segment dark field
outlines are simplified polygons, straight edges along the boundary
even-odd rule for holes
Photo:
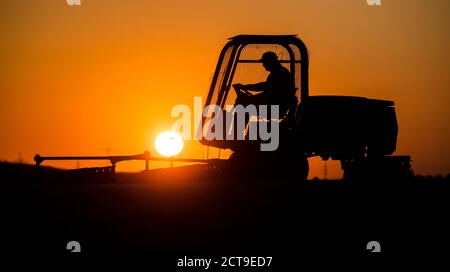
[[[1,164],[2,196],[2,250],[9,255],[48,254],[67,255],[66,244],[72,240],[81,242],[81,255],[128,254],[165,257],[152,260],[176,265],[176,256],[273,256],[278,263],[295,262],[307,254],[362,256],[373,254],[366,250],[366,243],[373,240],[380,242],[383,255],[434,253],[448,253],[449,231],[448,215],[449,199],[449,179],[438,179],[386,180],[375,182],[313,181],[303,184],[281,181],[223,179],[207,174],[201,166],[156,170],[143,174],[117,174],[113,176],[99,176],[66,172],[45,168],[38,169],[24,165]]]

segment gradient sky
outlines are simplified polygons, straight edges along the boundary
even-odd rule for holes
[[[158,133],[169,128],[174,119],[170,117],[171,108],[178,103],[192,105],[194,96],[206,96],[219,53],[227,38],[239,34],[298,34],[308,47],[310,54],[310,93],[365,96],[395,101],[400,131],[396,154],[410,154],[413,158],[413,168],[417,174],[446,174],[450,172],[450,79],[449,75],[450,61],[450,0],[382,0],[382,6],[376,7],[368,6],[365,0],[339,0],[215,1],[82,0],[82,6],[68,6],[65,0],[30,1],[17,0],[0,2],[0,160],[17,161],[20,155],[25,162],[31,163],[34,154],[49,155],[102,155],[110,147],[110,154],[128,154],[141,153],[147,149],[154,153],[153,141]],[[204,158],[206,148],[197,143],[187,143],[181,157]],[[118,164],[118,170],[132,171],[142,169],[142,161]],[[315,159],[311,164],[311,176],[322,176],[323,163]],[[338,163],[328,162],[329,177],[340,176]],[[70,162],[50,165],[74,167],[76,162]],[[98,162],[82,162],[81,166],[98,165]]]

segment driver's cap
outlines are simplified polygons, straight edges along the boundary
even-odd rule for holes
[[[277,54],[271,51],[266,51],[268,52],[265,52],[262,56],[260,60],[262,62],[274,62],[278,61],[278,57]]]

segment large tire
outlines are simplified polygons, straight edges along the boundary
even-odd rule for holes
[[[267,179],[276,182],[281,182],[286,181],[298,183],[305,183],[309,173],[309,166],[307,158],[302,153],[293,154],[293,152],[286,153],[284,152],[263,152],[259,151],[251,154],[242,152],[242,153],[235,152],[230,158],[231,168],[228,170],[235,175],[242,178],[248,178]]]
[[[280,168],[280,173],[283,173],[280,177],[292,182],[301,183],[305,183],[307,179],[309,172],[309,164],[307,159],[304,155],[300,154],[290,154],[290,156],[282,156],[278,161],[285,163]]]
[[[371,159],[357,160],[344,162],[343,168],[344,172],[344,181],[353,188],[362,189],[370,189],[391,190],[402,185],[412,179],[414,175],[410,163],[410,156],[389,156],[379,159]]]

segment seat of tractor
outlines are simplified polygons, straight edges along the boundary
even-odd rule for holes
[[[249,130],[251,126],[255,126],[256,131],[259,131],[259,124],[269,122],[268,118],[261,118],[258,113],[256,115],[250,116],[249,120],[246,125],[243,133],[244,140],[237,140],[237,128],[236,119],[233,123],[234,127],[232,131],[234,133],[233,136],[228,139],[225,131],[229,131],[230,130],[229,126],[224,132],[223,139],[215,139],[211,140],[203,139],[200,141],[204,144],[218,148],[236,150],[244,148],[252,148],[255,146],[259,147],[260,139],[249,139]],[[275,122],[279,122],[281,127],[288,127],[292,126],[295,122],[295,116],[297,109],[298,103],[298,99],[294,96],[290,101],[283,106],[280,106],[280,117],[276,120],[272,119],[269,121]],[[224,124],[226,124],[225,117],[226,114],[230,114],[229,112],[224,110]]]

